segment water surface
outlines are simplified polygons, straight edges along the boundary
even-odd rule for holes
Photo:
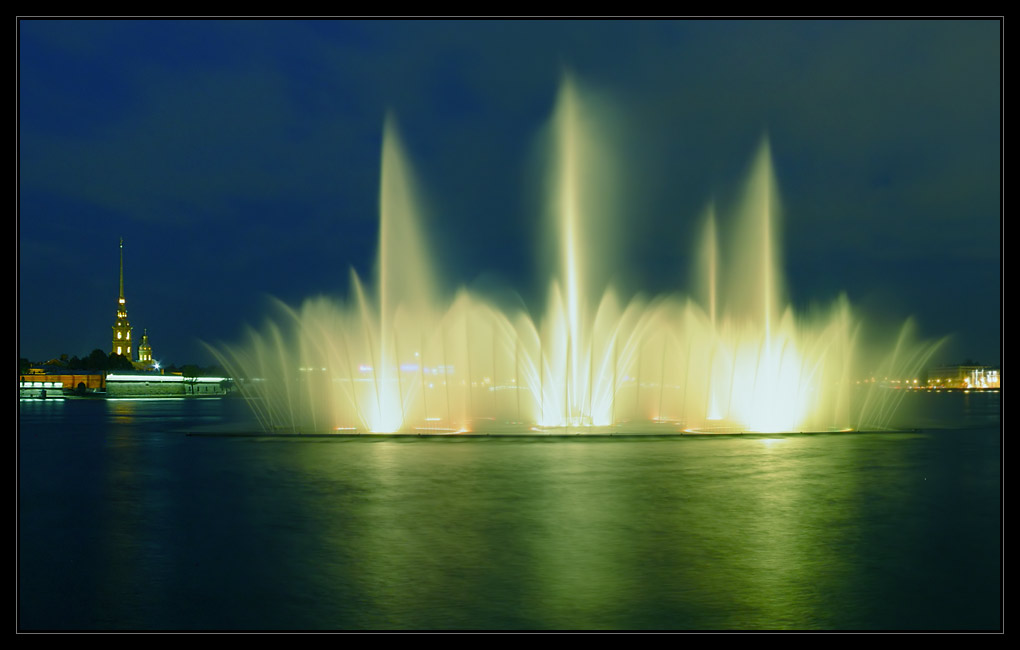
[[[187,436],[186,432],[244,428],[244,405],[232,400],[21,402],[19,417],[19,627],[23,629],[466,629],[665,630],[804,629],[984,630],[1001,628],[1001,474],[998,394],[910,394],[906,408],[925,427],[917,432],[654,439],[293,440]]]

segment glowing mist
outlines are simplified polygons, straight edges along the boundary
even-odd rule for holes
[[[421,231],[415,182],[392,117],[386,117],[382,148],[378,264],[372,290],[352,271],[348,302],[312,299],[297,310],[281,305],[282,322],[270,322],[263,332],[250,331],[250,341],[213,350],[235,379],[265,430],[449,433],[496,430],[528,431],[544,429],[666,431],[761,431],[838,430],[887,427],[901,396],[875,386],[856,389],[855,376],[876,364],[863,358],[856,344],[859,326],[843,296],[820,316],[798,316],[784,301],[777,228],[780,206],[768,142],[756,152],[739,209],[725,217],[734,243],[722,250],[715,207],[709,209],[700,249],[702,302],[678,295],[622,300],[614,289],[593,283],[596,256],[590,238],[599,225],[592,221],[587,150],[595,136],[588,120],[581,120],[581,94],[571,78],[564,79],[552,118],[550,215],[558,241],[556,270],[540,317],[497,308],[486,297],[463,289],[447,300],[434,284],[434,260]],[[914,343],[906,327],[880,365],[888,375],[908,376],[923,367],[935,346]]]

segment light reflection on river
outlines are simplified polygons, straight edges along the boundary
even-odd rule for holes
[[[235,421],[237,404],[227,401],[22,403],[20,413],[19,626],[26,629],[997,629],[1000,619],[1001,535],[998,394],[953,401],[953,428],[894,434],[845,434],[622,440],[358,440],[350,442],[185,436],[184,432]],[[922,410],[932,414],[947,403],[928,401]]]

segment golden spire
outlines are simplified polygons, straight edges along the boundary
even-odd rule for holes
[[[132,361],[131,326],[127,319],[126,302],[124,295],[123,252],[123,238],[120,238],[120,260],[119,295],[117,311],[117,318],[112,328],[113,332],[111,348],[112,353],[121,355]]]
[[[124,302],[124,293],[123,270],[123,239],[121,236],[120,241],[120,289],[119,293],[120,303],[123,304]]]

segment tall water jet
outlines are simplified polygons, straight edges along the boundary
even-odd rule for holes
[[[610,391],[603,378],[596,376],[595,369],[607,363],[606,351],[596,347],[596,338],[606,333],[596,328],[613,326],[605,318],[593,320],[592,307],[596,302],[604,314],[607,287],[594,286],[601,280],[594,260],[606,259],[607,225],[602,217],[605,203],[606,174],[599,164],[603,158],[597,138],[591,131],[592,118],[590,110],[584,110],[577,82],[570,74],[564,74],[551,120],[548,214],[552,239],[558,244],[556,274],[550,286],[546,309],[542,323],[542,348],[548,356],[544,361],[557,380],[542,385],[543,401],[558,405],[552,410],[543,409],[539,423],[546,426],[592,425],[595,394]]]
[[[391,116],[384,124],[379,197],[379,249],[373,284],[367,288],[352,269],[347,302],[310,299],[298,310],[280,304],[283,323],[271,322],[263,333],[251,331],[249,344],[213,350],[235,378],[266,430],[454,433],[506,427],[519,432],[535,426],[585,430],[606,426],[641,431],[776,431],[881,428],[889,422],[901,397],[873,384],[859,391],[854,380],[867,368],[857,345],[859,327],[844,296],[812,316],[798,315],[785,303],[777,232],[779,203],[769,144],[764,140],[754,157],[740,203],[725,218],[710,207],[700,249],[698,299],[678,294],[622,301],[606,279],[607,242],[598,210],[607,204],[593,166],[599,148],[577,84],[565,76],[551,122],[549,218],[557,249],[544,310],[534,319],[525,308],[498,307],[489,297],[462,288],[448,301],[439,290],[421,223],[415,180]],[[904,376],[918,371],[935,347],[915,344],[906,327],[882,362],[881,373]],[[732,235],[726,247],[720,246],[720,230]]]
[[[435,306],[433,275],[425,248],[425,241],[419,227],[418,201],[414,178],[407,162],[393,115],[388,115],[384,129],[381,162],[381,178],[379,198],[380,222],[377,277],[379,311],[377,377],[380,393],[379,411],[371,428],[376,431],[397,431],[406,419],[405,389],[402,384],[400,350],[414,349],[416,358],[422,355],[422,339],[431,325],[431,311]],[[414,315],[410,331],[396,327],[401,308]]]
[[[719,343],[717,335],[718,292],[719,274],[718,241],[714,203],[708,207],[700,248],[699,262],[694,271],[695,278],[700,276],[704,302],[707,306],[709,330],[711,334],[710,348],[711,348],[707,379],[709,387],[706,409],[706,420],[717,421],[722,419],[721,387],[726,383],[726,369],[723,360],[723,355],[719,353]]]

